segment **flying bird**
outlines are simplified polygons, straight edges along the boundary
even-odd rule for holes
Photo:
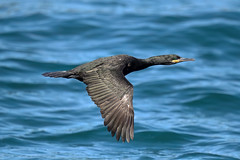
[[[135,71],[141,70],[154,65],[170,65],[186,61],[194,61],[194,59],[188,58],[181,58],[180,56],[173,54],[170,55],[165,55],[155,56],[145,59],[140,59],[127,55],[119,55],[108,57],[100,58],[96,60],[78,66],[70,70],[64,71],[51,72],[43,73],[42,75],[47,77],[62,78],[71,78],[76,79],[83,82],[87,85],[86,89],[89,95],[93,101],[100,109],[101,114],[104,119],[104,124],[113,137],[116,133],[116,138],[119,142],[120,136],[123,142],[127,141],[129,143],[134,137],[134,112],[132,98],[133,100],[133,86],[124,76]]]

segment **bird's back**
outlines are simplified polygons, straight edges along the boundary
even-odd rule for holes
[[[126,55],[118,55],[114,56],[101,58],[95,60],[81,65],[76,67],[77,68],[72,69],[71,71],[79,73],[83,73],[91,70],[96,69],[100,67],[104,69],[116,70],[118,71],[123,69],[129,61],[131,61],[133,57]]]

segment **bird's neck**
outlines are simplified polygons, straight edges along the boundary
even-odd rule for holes
[[[165,63],[163,62],[165,62],[163,58],[159,56],[153,56],[155,57],[151,57],[146,59],[135,59],[131,62],[134,62],[132,63],[133,65],[129,68],[131,68],[131,72],[134,71],[136,71],[144,69],[154,65],[160,65]]]
[[[123,71],[124,75],[126,75],[132,72],[141,70],[146,68],[150,66],[146,63],[145,59],[138,59],[134,58],[132,59],[130,60],[132,61],[129,61],[126,67],[125,67]]]
[[[123,72],[124,74],[125,75],[126,75],[132,72],[144,69],[154,65],[163,65],[165,62],[163,58],[159,56],[154,56],[156,57],[152,57],[145,59],[138,59],[134,58],[131,62],[130,64],[132,65],[125,67]]]

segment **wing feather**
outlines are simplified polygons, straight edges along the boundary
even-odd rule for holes
[[[122,72],[117,70],[107,70],[100,67],[89,71],[84,75],[83,81],[87,86],[87,91],[96,105],[100,108],[100,111],[104,120],[104,125],[107,126],[108,131],[110,131],[113,137],[116,133],[116,139],[119,140],[121,136],[121,138],[124,143],[125,141],[129,142],[131,138],[133,140],[134,129],[133,124],[134,114],[132,102],[133,92],[133,87],[131,83],[127,81]]]

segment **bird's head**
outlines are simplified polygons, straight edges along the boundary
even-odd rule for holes
[[[190,58],[183,58],[175,54],[171,54],[167,55],[163,55],[151,57],[146,60],[152,65],[170,65],[182,62],[189,61],[193,61],[196,59]]]
[[[167,59],[167,63],[171,64],[169,65],[178,63],[182,62],[191,61],[195,61],[195,59],[191,58],[183,58],[175,54],[171,54],[173,55],[165,55],[167,56],[166,61]]]

